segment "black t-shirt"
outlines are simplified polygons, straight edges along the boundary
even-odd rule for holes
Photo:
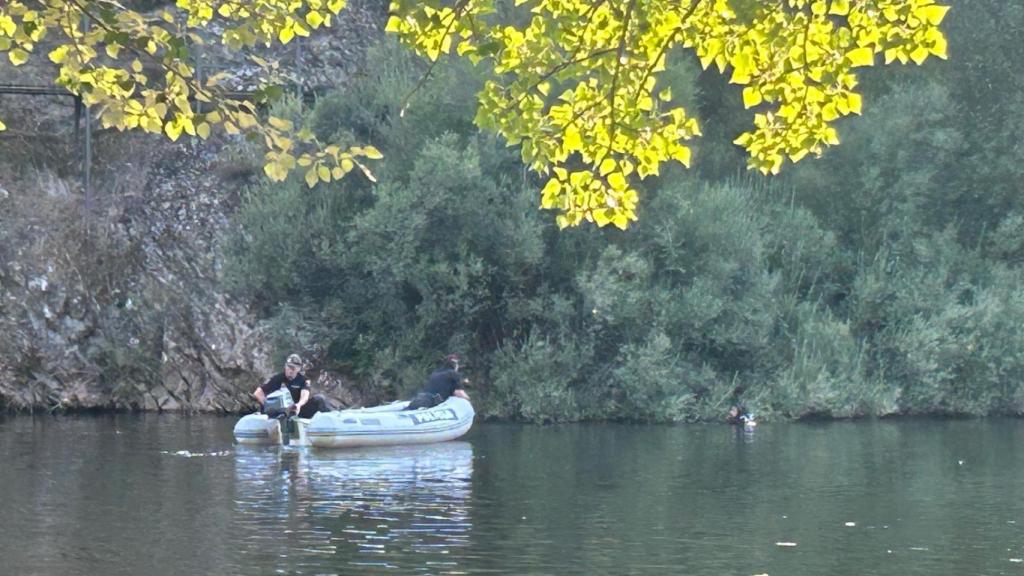
[[[261,388],[266,396],[280,389],[284,383],[290,391],[294,403],[298,403],[301,391],[309,388],[308,380],[301,373],[296,375],[294,379],[288,380],[283,372],[272,376]]]
[[[430,394],[438,394],[444,400],[449,398],[455,390],[463,389],[461,375],[452,368],[434,371],[428,378],[422,392]]]

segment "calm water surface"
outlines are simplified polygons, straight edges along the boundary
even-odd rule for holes
[[[1024,422],[1015,420],[862,422],[764,425],[750,435],[719,425],[661,426],[590,425],[543,427],[479,424],[461,441],[428,446],[340,451],[297,449],[247,449],[233,445],[231,418],[119,415],[66,417],[0,416],[0,575],[364,574],[518,574],[953,575],[1024,574]]]

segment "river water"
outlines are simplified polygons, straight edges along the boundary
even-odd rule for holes
[[[0,416],[0,575],[373,574],[531,574],[930,575],[1024,574],[1024,420],[916,420],[761,425],[752,435],[723,425],[659,426],[600,425],[534,426],[479,423],[460,441],[425,446],[339,451],[287,448],[254,449],[232,445],[232,418],[155,415],[109,415],[61,417]]]

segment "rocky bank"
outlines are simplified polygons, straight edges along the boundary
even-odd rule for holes
[[[87,202],[82,185],[80,134],[74,126],[71,98],[0,95],[0,114],[10,129],[0,134],[0,409],[31,410],[82,409],[119,409],[240,412],[252,408],[251,389],[275,370],[282,351],[272,349],[271,327],[219,287],[219,242],[246,185],[256,177],[260,168],[240,158],[239,142],[220,138],[176,144],[143,134],[96,131],[94,140],[93,191]],[[301,48],[285,47],[261,55],[279,59],[285,73],[308,93],[329,90],[358,72],[364,50],[382,34],[387,2],[364,0],[349,3],[336,25],[301,43]],[[308,361],[307,373],[317,381],[315,387],[345,406],[380,401],[364,394],[343,375],[325,366],[318,344],[304,339],[298,327],[292,339]],[[212,45],[204,54],[204,69],[229,69],[233,86],[247,88],[256,69]],[[18,70],[0,63],[0,84],[49,84],[48,64],[38,59]]]

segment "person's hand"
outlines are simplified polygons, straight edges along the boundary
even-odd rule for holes
[[[302,407],[300,404],[295,404],[294,406],[295,414],[297,417]]]

